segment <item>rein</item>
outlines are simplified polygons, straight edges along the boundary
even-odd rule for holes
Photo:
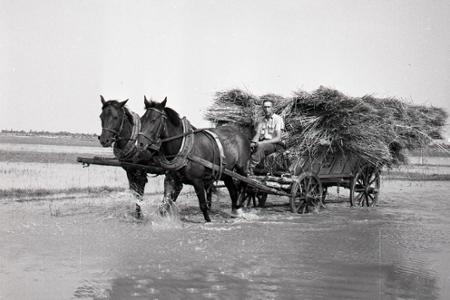
[[[135,143],[137,138],[137,134],[140,130],[140,119],[138,115],[133,112],[131,114],[133,118],[131,132],[129,138],[121,137],[124,128],[125,120],[127,117],[127,111],[123,106],[121,109],[123,114],[118,131],[107,127],[102,127],[102,130],[113,133],[113,140],[114,144],[113,148],[113,152],[116,158],[120,160],[128,159],[135,154],[137,147],[136,149]],[[118,141],[127,141],[125,145],[121,145],[119,148]]]
[[[161,139],[161,143],[163,143],[177,139],[182,138],[188,135],[193,134],[207,130],[206,128],[202,128],[200,129],[196,129],[192,131],[188,132],[187,132],[170,137],[163,139]]]
[[[158,125],[157,132],[156,130],[155,138],[150,137],[143,132],[141,130],[138,134],[138,136],[142,136],[151,143],[147,146],[153,150],[158,151],[161,146],[162,142],[160,141],[163,141],[159,138],[163,130],[165,129],[166,125],[166,121],[167,117],[164,111],[160,111],[156,109],[152,108],[148,108],[149,110],[153,110],[157,112],[161,115],[162,120]]]
[[[121,139],[116,137],[119,137],[121,132],[123,129],[124,121],[126,117],[126,114],[124,109],[122,106],[122,110],[123,114],[120,126],[118,130],[116,130],[108,128],[102,127],[102,130],[110,132],[114,134],[115,140],[119,140]]]
[[[116,142],[114,146],[114,153],[117,158],[122,159],[126,159],[131,157],[135,154],[137,150],[136,143],[137,137],[140,130],[140,119],[139,117],[136,113],[132,112],[131,113],[133,117],[133,122],[131,132],[129,138],[120,138],[117,140],[126,140],[128,141],[124,146],[119,148],[119,147]]]

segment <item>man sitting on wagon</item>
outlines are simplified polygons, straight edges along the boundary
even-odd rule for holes
[[[256,133],[252,140],[251,145],[252,153],[249,165],[249,175],[254,175],[254,168],[268,155],[284,148],[284,144],[282,139],[282,135],[285,127],[283,118],[273,112],[273,101],[269,99],[265,99],[263,102],[263,108],[264,116],[258,122],[256,128]]]

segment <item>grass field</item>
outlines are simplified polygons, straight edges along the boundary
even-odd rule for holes
[[[62,145],[85,146],[99,147],[98,139],[93,136],[54,136],[22,135],[16,135],[0,133],[0,144],[4,143],[25,144],[55,145]]]
[[[6,198],[19,200],[40,199],[59,195],[62,197],[69,194],[97,194],[128,190],[128,183],[125,171],[119,167],[92,166],[85,168],[75,160],[78,156],[91,157],[97,155],[112,157],[112,148],[101,148],[97,142],[87,141],[81,138],[65,137],[59,138],[30,136],[22,137],[4,136],[0,135],[0,199]],[[149,174],[149,182],[146,187],[146,193],[155,194],[163,191],[163,176],[153,178]]]

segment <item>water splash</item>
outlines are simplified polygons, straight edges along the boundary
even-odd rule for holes
[[[184,227],[180,218],[179,210],[175,202],[168,200],[164,201],[157,206],[157,207],[153,212],[151,216],[152,221],[152,225],[154,229],[161,229],[163,230],[168,229],[178,229]]]

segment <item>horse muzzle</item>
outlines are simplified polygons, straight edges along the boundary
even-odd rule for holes
[[[98,137],[99,140],[101,145],[104,147],[110,147],[115,140],[115,138],[111,136],[109,136],[102,135]]]

